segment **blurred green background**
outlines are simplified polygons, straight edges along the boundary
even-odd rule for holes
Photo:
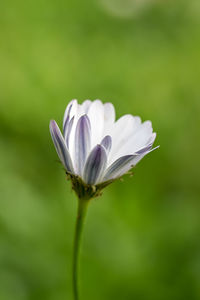
[[[156,0],[118,0],[56,1],[50,0],[20,1],[8,0],[0,3],[0,227],[0,300],[72,300],[71,273],[72,245],[77,202],[61,166],[57,161],[57,156],[49,134],[49,120],[53,118],[61,124],[65,107],[71,99],[76,98],[80,101],[97,98],[114,103],[118,117],[127,113],[142,116],[143,120],[151,119],[158,136],[155,145],[161,144],[161,148],[147,156],[136,166],[133,178],[125,177],[124,183],[119,181],[106,188],[102,197],[90,204],[83,244],[81,277],[82,283],[82,300],[119,300],[200,300],[200,166],[199,162],[200,144],[200,1]]]

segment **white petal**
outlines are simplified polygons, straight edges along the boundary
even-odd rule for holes
[[[153,146],[154,140],[155,142],[156,136],[157,134],[154,132],[148,141],[149,144],[150,142]]]
[[[86,162],[84,170],[83,179],[87,184],[96,184],[100,182],[103,174],[105,171],[106,166],[107,162],[107,157],[106,152],[103,146],[99,145],[97,145],[91,152]]]
[[[158,146],[153,149],[152,148],[154,142],[156,137],[156,133],[153,133],[148,140],[146,144],[135,152],[135,153],[140,154],[141,154],[145,152],[150,152],[160,147]]]
[[[53,141],[58,155],[62,163],[68,172],[74,173],[72,162],[70,156],[70,155],[66,146],[65,141],[56,122],[53,120],[51,120],[50,123],[50,130],[51,136]]]
[[[153,131],[151,122],[149,121],[145,121],[135,133],[132,138],[129,145],[131,146],[132,150],[132,151],[136,152],[137,151],[142,147],[146,145],[150,142],[151,142],[152,132]]]
[[[92,102],[91,100],[86,100],[81,104],[84,114],[87,114],[90,106]]]
[[[133,134],[129,135],[129,137],[122,143],[120,145],[112,157],[112,161],[122,156],[127,155],[133,154],[138,151],[142,148],[146,146],[148,146],[148,142],[151,141],[152,133],[152,127],[151,122],[147,121],[140,125],[139,125],[135,131],[133,131]]]
[[[121,153],[121,150],[127,142],[134,134],[140,126],[141,120],[139,117],[135,117],[131,115],[125,115],[119,119],[114,125],[112,130],[110,134],[112,138],[112,143],[113,143],[111,152],[109,158],[109,164],[121,156],[128,154],[133,154],[133,152],[131,153],[127,153],[125,152]]]
[[[90,106],[88,112],[88,116],[90,120],[91,126],[91,135],[92,133],[91,142],[91,146],[93,147],[101,141],[103,133],[104,123],[104,108],[102,102],[99,100],[95,100]]]
[[[115,121],[115,109],[112,103],[105,103],[104,106],[104,131],[103,135],[108,135],[110,133],[110,129],[112,128]]]

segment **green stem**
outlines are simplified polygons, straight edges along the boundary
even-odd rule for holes
[[[79,199],[78,202],[78,209],[76,222],[75,235],[74,240],[73,259],[73,286],[74,300],[79,300],[79,289],[78,291],[79,285],[78,275],[79,269],[79,264],[80,248],[82,235],[84,223],[86,215],[88,205],[89,201],[84,199]]]

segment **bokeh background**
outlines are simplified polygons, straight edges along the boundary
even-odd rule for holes
[[[81,102],[85,99],[100,99],[114,103],[118,117],[127,113],[142,116],[143,120],[151,119],[158,136],[155,145],[161,145],[160,149],[145,157],[136,167],[132,179],[126,176],[123,182],[118,181],[107,188],[102,196],[90,205],[83,244],[81,277],[82,283],[82,299],[109,300],[115,299],[132,300],[200,300],[200,166],[199,162],[200,144],[200,0],[140,0],[114,0],[56,1],[50,0],[20,1],[8,0],[0,3],[0,227],[0,300],[72,300],[71,275],[72,245],[77,202],[58,160],[49,133],[49,120],[53,118],[61,124],[65,107],[71,99],[76,98]]]

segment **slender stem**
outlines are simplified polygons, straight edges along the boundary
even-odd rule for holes
[[[80,199],[79,198],[78,205],[78,209],[76,222],[75,235],[74,240],[73,259],[73,286],[74,300],[79,300],[79,289],[78,291],[79,285],[79,280],[78,276],[79,268],[79,264],[80,248],[82,235],[85,218],[86,217],[87,207],[89,202],[88,200]]]

